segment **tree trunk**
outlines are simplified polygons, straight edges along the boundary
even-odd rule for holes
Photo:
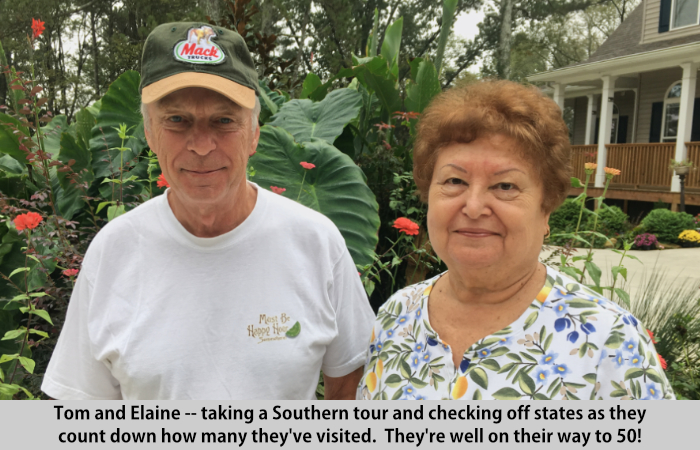
[[[510,79],[510,65],[512,30],[512,22],[513,0],[502,0],[501,7],[501,16],[502,20],[499,47],[499,54],[497,71],[499,78],[506,79]]]
[[[94,85],[96,97],[97,99],[101,96],[99,80],[98,50],[97,44],[96,31],[95,17],[95,13],[93,10],[90,14],[91,20],[92,49],[93,62],[94,68]]]
[[[292,81],[291,85],[295,86],[298,78],[299,72],[303,71],[304,65],[303,61],[304,55],[303,46],[305,42],[306,36],[310,13],[310,1],[303,14],[300,44],[298,50],[296,58],[296,68],[292,76]]]
[[[217,22],[221,19],[220,0],[200,0],[199,4],[202,8],[207,16],[209,16],[211,20]]]

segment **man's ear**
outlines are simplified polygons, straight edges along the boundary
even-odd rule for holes
[[[255,130],[252,142],[250,151],[249,152],[249,156],[252,156],[256,151],[259,140],[260,134],[260,126],[258,125]]]
[[[150,149],[157,155],[158,153],[157,149],[154,146],[152,140],[151,128],[152,124],[152,120],[150,110],[146,117],[143,117],[144,125],[144,132],[146,140]],[[149,108],[148,104],[145,108]]]

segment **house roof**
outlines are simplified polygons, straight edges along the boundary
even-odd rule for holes
[[[611,35],[591,56],[588,60],[571,66],[587,64],[652,51],[700,41],[700,33],[692,35],[669,39],[643,44],[640,43],[643,30],[644,8],[643,10],[644,2],[641,2],[637,7],[628,17]]]
[[[529,76],[528,80],[532,82],[560,82],[566,84],[600,82],[601,75],[624,76],[638,72],[657,70],[687,62],[692,62],[700,64],[700,33],[642,44],[641,39],[644,26],[644,2],[642,2],[596,51],[588,60],[560,68],[534,74]]]

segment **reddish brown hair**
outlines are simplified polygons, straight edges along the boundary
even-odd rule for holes
[[[419,122],[414,151],[414,178],[423,201],[427,201],[429,189],[436,160],[440,150],[451,143],[469,143],[483,136],[499,134],[511,137],[519,144],[521,156],[533,167],[543,186],[544,197],[542,207],[547,214],[557,208],[566,198],[570,184],[571,169],[570,160],[570,146],[568,130],[558,106],[535,87],[504,80],[486,80],[454,88],[437,95],[425,110]]]

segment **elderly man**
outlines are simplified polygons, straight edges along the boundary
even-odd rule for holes
[[[233,31],[192,23],[171,23],[158,26],[147,39],[143,52],[141,89],[146,137],[171,187],[162,195],[115,219],[99,232],[88,249],[67,313],[66,321],[41,388],[50,396],[61,399],[313,399],[320,369],[324,372],[327,399],[353,398],[362,371],[366,342],[374,317],[341,234],[327,218],[290,200],[271,193],[246,180],[246,163],[255,151],[259,136],[256,70],[243,38]]]

